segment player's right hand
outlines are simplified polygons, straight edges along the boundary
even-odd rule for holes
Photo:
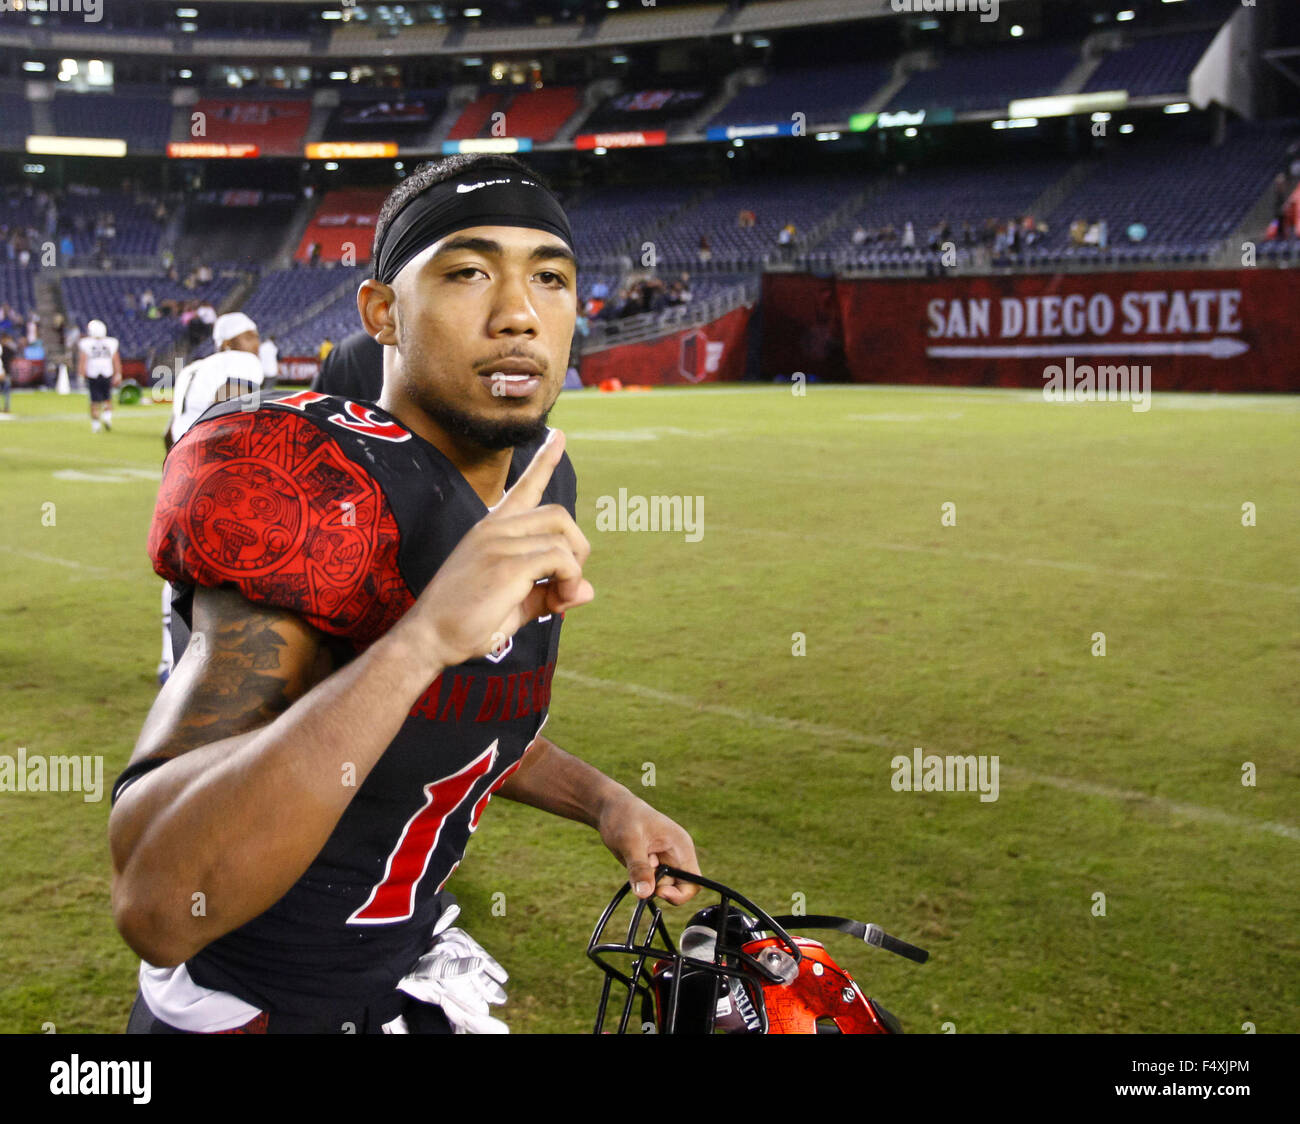
[[[529,621],[592,601],[595,590],[581,574],[591,546],[565,508],[560,504],[538,505],[565,448],[563,432],[555,429],[502,501],[471,529],[443,563],[408,615],[427,632],[427,648],[442,668],[490,653]]]

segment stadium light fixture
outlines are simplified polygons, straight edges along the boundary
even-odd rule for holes
[[[606,5],[607,9],[612,9],[610,10],[618,9],[620,6],[619,0],[607,0]]]
[[[1105,112],[1099,112],[1092,114],[1091,119],[1092,123],[1102,123],[1109,122],[1112,118],[1112,114]]]
[[[467,18],[477,18],[482,16],[482,10],[478,8],[468,8],[463,10],[462,14]]]
[[[484,59],[477,57],[471,57],[469,58],[463,58],[461,61],[464,66],[477,66],[482,65]]]
[[[339,166],[338,162],[330,161],[324,164],[324,169],[327,171],[334,171],[338,170]]]
[[[178,73],[178,77],[182,79],[189,79],[193,77],[193,71],[187,68],[185,69],[181,69]]]
[[[1127,22],[1136,19],[1136,12],[1130,9],[1121,11],[1116,14],[1116,20],[1119,22]]]
[[[23,63],[24,71],[32,73],[43,73],[46,69],[45,63],[32,60],[28,60]]]
[[[815,139],[818,141],[830,141],[840,139],[840,133],[836,131],[830,131],[828,132],[820,132],[815,135]]]
[[[326,10],[321,13],[322,20],[333,21],[342,20],[343,14],[341,10]]]
[[[182,22],[179,26],[179,30],[188,33],[194,33],[198,31],[198,24],[191,22]]]
[[[1119,132],[1125,135],[1129,135],[1135,133],[1135,126],[1131,123],[1128,123],[1121,125]]]
[[[1020,38],[1024,36],[1025,30],[1022,25],[1013,25],[1010,29],[1010,34],[1012,38]]]
[[[913,127],[909,127],[904,130],[904,136],[910,138],[916,138],[919,134],[918,128]]]
[[[610,61],[614,64],[625,64],[629,61],[627,56],[623,54],[613,55]]]
[[[751,46],[757,49],[765,49],[771,46],[771,42],[768,38],[760,36],[754,36],[750,42]]]
[[[199,14],[197,9],[191,8],[179,8],[175,10],[175,14],[178,19],[197,19]]]
[[[348,77],[348,71],[331,71],[329,75],[331,80],[346,80]]]
[[[37,163],[28,163],[23,165],[23,171],[27,174],[43,174],[46,170],[46,165]]]
[[[917,25],[918,30],[925,31],[939,30],[942,27],[940,21],[933,19],[927,19],[919,22]]]
[[[593,154],[598,156],[602,156],[607,153],[607,149],[604,147],[597,147],[593,149]]]
[[[744,146],[744,140],[741,138],[734,138],[732,142],[733,148],[738,148]]]
[[[1190,113],[1192,106],[1188,103],[1172,103],[1164,107],[1163,112],[1167,114],[1181,114]]]

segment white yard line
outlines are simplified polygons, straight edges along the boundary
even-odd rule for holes
[[[722,716],[755,728],[774,729],[855,745],[869,746],[910,754],[915,744],[852,730],[795,719],[782,718],[735,707],[710,703],[690,697],[636,684],[599,678],[562,668],[555,672],[560,679],[587,688],[617,691],[680,709]],[[1263,832],[1300,842],[1300,827],[1239,817],[1216,809],[1182,803],[1135,791],[1125,790],[1074,779],[1036,773],[1016,767],[1003,766],[1004,771],[1025,783],[1045,785],[1069,792],[1127,803],[1139,803],[1175,816],[1234,829]],[[938,752],[931,745],[926,752]]]

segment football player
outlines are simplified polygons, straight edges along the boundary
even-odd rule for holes
[[[589,824],[624,867],[637,896],[684,903],[698,887],[654,876],[659,862],[698,873],[691,836],[629,790],[543,737],[563,615],[595,596],[582,570],[591,548],[575,522],[576,478],[561,433],[545,425],[562,383],[576,316],[576,264],[568,219],[546,184],[514,157],[456,155],[418,168],[391,193],[376,222],[372,275],[357,293],[362,325],[384,349],[385,386],[377,407],[309,391],[264,396],[253,411],[232,400],[212,407],[168,453],[148,545],[158,573],[182,588],[173,612],[193,633],[154,704],[128,766],[114,785],[110,830],[115,924],[143,960],[131,1031],[342,1031],[496,1029],[484,1016],[504,974],[467,936],[447,927],[456,910],[443,890],[493,794]],[[470,994],[446,995],[467,974]]]
[[[263,385],[265,374],[259,333],[255,322],[241,311],[218,316],[213,326],[214,353],[183,368],[177,376],[173,392],[172,414],[164,435],[164,445],[167,450],[215,403],[253,392]],[[171,636],[171,601],[173,593],[171,583],[164,581],[162,597],[162,648],[157,674],[160,685],[166,683],[174,664]]]
[[[99,433],[103,429],[111,432],[112,410],[112,390],[121,383],[122,369],[119,342],[116,338],[108,336],[105,322],[96,319],[89,322],[86,335],[78,341],[78,378],[88,386],[90,402],[91,433]]]

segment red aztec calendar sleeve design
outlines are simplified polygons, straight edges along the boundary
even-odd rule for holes
[[[170,581],[207,587],[235,586],[249,601],[294,612],[316,628],[366,645],[384,633],[413,601],[396,563],[400,531],[377,481],[350,460],[326,433],[299,416],[269,408],[217,418],[195,427],[168,455],[149,537],[149,551],[157,573]]]

